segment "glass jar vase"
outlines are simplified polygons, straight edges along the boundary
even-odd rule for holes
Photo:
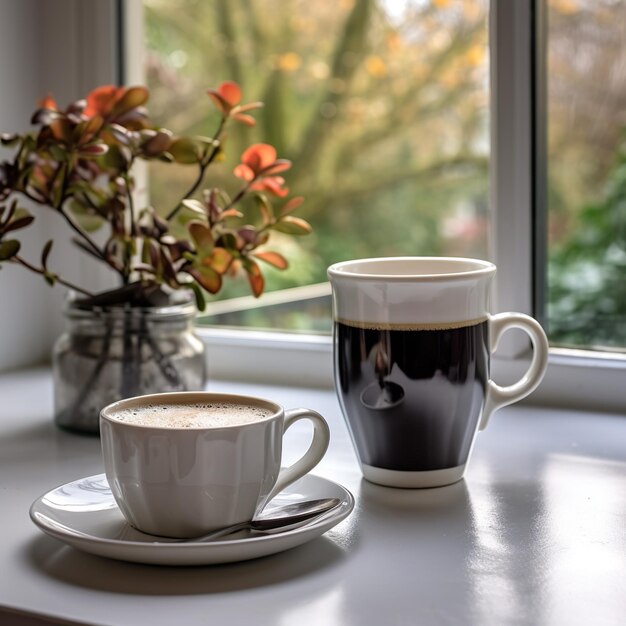
[[[139,308],[130,306],[81,308],[74,302],[69,302],[65,309],[66,331],[57,341],[53,350],[54,398],[55,421],[61,428],[97,434],[99,430],[99,412],[105,406],[120,399],[152,393],[203,389],[206,380],[205,349],[201,340],[195,335],[193,325],[196,309],[192,301],[162,307]]]

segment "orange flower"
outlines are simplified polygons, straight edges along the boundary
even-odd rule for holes
[[[245,112],[259,108],[263,105],[257,102],[244,105],[240,105],[242,94],[241,89],[237,83],[230,81],[225,81],[216,89],[208,89],[207,93],[223,116],[232,118],[249,126],[253,126],[257,123],[254,118]]]
[[[87,103],[82,115],[88,118],[99,116],[108,121],[129,121],[142,116],[139,108],[148,100],[149,92],[145,87],[140,86],[125,88],[112,85],[105,85],[96,88],[88,94],[86,99]]]
[[[218,109],[227,115],[241,100],[241,90],[237,83],[230,81],[224,82],[216,89],[211,88],[207,90],[207,93],[215,103]]]
[[[288,195],[289,189],[283,186],[285,182],[284,178],[277,176],[272,176],[270,177],[264,177],[253,183],[250,187],[251,190],[258,191],[267,191],[279,197],[284,197]]]
[[[234,168],[234,175],[250,183],[250,189],[257,191],[267,191],[277,196],[282,197],[286,196],[290,190],[283,187],[285,181],[282,177],[274,175],[290,168],[292,163],[285,159],[277,159],[277,153],[275,148],[268,144],[253,144],[242,153],[241,163]]]
[[[58,106],[55,100],[51,94],[49,94],[39,102],[39,108],[54,111],[58,111]]]
[[[90,118],[96,115],[99,115],[104,118],[111,112],[115,104],[125,92],[125,87],[117,87],[113,85],[105,85],[96,88],[89,93],[86,98],[87,104],[83,112],[85,116]]]

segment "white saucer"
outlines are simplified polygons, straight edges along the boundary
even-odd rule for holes
[[[82,551],[109,558],[142,563],[168,565],[206,565],[248,560],[280,552],[303,544],[321,535],[347,517],[353,509],[354,499],[349,491],[334,482],[310,474],[291,485],[272,500],[271,507],[293,503],[302,500],[337,497],[342,501],[339,506],[302,527],[267,535],[239,534],[205,543],[179,543],[175,540],[159,539],[132,528],[125,520],[115,502],[104,473],[70,482],[43,495],[34,502],[30,510],[31,519],[44,532]]]

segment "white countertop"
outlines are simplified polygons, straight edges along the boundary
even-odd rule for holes
[[[174,568],[130,564],[84,554],[42,534],[27,517],[31,501],[58,484],[103,471],[98,439],[61,432],[52,423],[52,381],[47,369],[0,375],[0,483],[3,540],[0,545],[0,625],[21,626],[52,622],[111,625],[214,624],[269,626],[345,626],[433,624],[522,625],[587,625],[624,624],[626,619],[626,417],[521,407],[501,409],[478,439],[466,480],[449,487],[427,490],[402,490],[380,487],[363,481],[333,391],[211,382],[209,389],[255,394],[271,398],[289,407],[306,406],[322,412],[331,424],[332,440],[328,454],[314,472],[350,488],[358,501],[353,515],[324,536],[293,550],[254,561],[212,567]],[[307,430],[287,434],[286,462],[298,455],[308,440]]]

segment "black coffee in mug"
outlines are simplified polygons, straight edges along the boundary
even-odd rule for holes
[[[513,313],[490,316],[489,311],[490,284],[496,268],[491,263],[469,259],[412,257],[399,257],[343,262],[328,268],[333,289],[334,329],[334,361],[336,390],[366,479],[385,485],[404,487],[429,487],[449,484],[462,478],[477,432],[495,409],[515,401],[531,392],[542,379],[547,359],[547,340],[539,324],[529,316]],[[489,380],[490,351],[503,331],[512,327],[520,327],[528,333],[535,347],[533,361],[527,374],[518,384],[503,388]]]
[[[434,329],[368,328],[340,322],[335,323],[336,344],[335,365],[337,388],[341,403],[349,420],[359,422],[351,425],[363,462],[371,466],[400,471],[432,471],[458,466],[467,458],[484,402],[488,377],[489,355],[488,324],[486,320],[472,325]]]

